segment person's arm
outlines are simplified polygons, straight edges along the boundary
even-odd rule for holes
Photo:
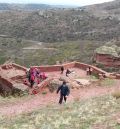
[[[59,86],[57,90],[57,95],[61,89],[61,86]]]
[[[68,89],[67,96],[70,94],[70,90],[68,86],[67,89]]]

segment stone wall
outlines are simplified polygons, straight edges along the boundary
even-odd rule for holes
[[[47,78],[47,79],[40,83],[37,87],[38,88],[33,89],[32,93],[30,94],[36,94],[40,92],[42,92],[42,90],[48,86],[53,79],[54,78]]]
[[[27,68],[23,66],[13,63],[12,62],[12,66],[20,70],[27,71]]]
[[[65,69],[69,68],[73,68],[75,66],[75,62],[70,62],[72,63],[68,63],[60,65],[54,65],[40,66],[32,66],[32,68],[36,68],[40,69],[41,72],[49,72],[60,71],[61,70],[61,66],[64,66]]]
[[[94,66],[82,63],[76,62],[75,65],[75,67],[85,70],[89,67],[91,67],[93,69],[93,73],[99,74],[102,73],[107,74],[107,72],[101,69]]]
[[[69,68],[73,68],[74,67],[79,68],[85,70],[89,67],[93,68],[93,72],[98,73],[98,74],[101,73],[107,73],[105,71],[98,68],[94,66],[82,63],[78,62],[70,62],[72,63],[68,63],[60,65],[55,65],[49,66],[51,65],[47,66],[34,66],[31,68],[37,68],[41,70],[43,72],[50,72],[59,71],[62,69],[60,69],[62,65],[65,69]]]
[[[60,71],[61,66],[64,66],[65,69],[70,68],[74,68],[72,67],[79,68],[85,70],[89,67],[91,67],[93,69],[93,73],[97,74],[102,73],[107,74],[107,72],[105,72],[105,71],[98,68],[94,66],[78,62],[70,62],[72,63],[68,63],[60,65],[45,66],[33,66],[33,68],[37,68],[41,70],[43,72],[49,72]],[[49,86],[49,84],[53,78],[49,78],[47,79],[38,85],[37,89],[34,89],[32,92],[32,94],[36,94],[42,91],[42,89],[44,89],[48,84]]]
[[[93,73],[97,74],[102,73],[103,73],[107,74],[108,73],[94,66],[78,62],[70,62],[72,63],[67,63],[60,65],[55,65],[49,66],[51,65],[45,66],[34,66],[32,67],[40,69],[42,72],[50,72],[59,71],[61,70],[61,66],[63,66],[65,69],[70,68],[75,68],[73,67],[78,68],[85,70],[89,67],[91,67],[93,69]],[[6,90],[14,89],[13,86],[14,84],[10,81],[12,80],[2,77],[2,73],[0,76],[0,85],[2,85],[5,89]],[[46,87],[50,82],[53,78],[47,78],[47,79],[40,83],[37,88],[39,89],[33,89],[32,93],[34,94],[39,92],[43,90],[42,89]],[[24,67],[16,64],[13,64],[11,65],[17,69],[19,69],[25,71],[28,69]],[[4,65],[1,66],[4,67]],[[117,78],[119,78],[118,76]]]

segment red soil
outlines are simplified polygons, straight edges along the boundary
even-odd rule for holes
[[[58,103],[59,95],[54,92],[55,93],[51,93],[47,91],[49,90],[44,90],[48,92],[47,93],[46,95],[40,94],[38,94],[32,97],[31,99],[23,101],[22,100],[18,103],[16,104],[12,103],[14,104],[9,104],[5,106],[1,106],[0,109],[0,113],[4,115],[13,115],[20,114],[20,113],[32,111],[32,110],[37,109],[41,107],[46,106],[50,104],[56,104]],[[80,100],[89,98],[102,95],[109,94],[110,94],[118,88],[120,89],[120,87],[116,86],[114,87],[89,87],[77,89],[72,89],[71,92],[70,96],[68,98],[68,102],[74,101],[76,99],[80,99]]]
[[[30,112],[41,107],[43,107],[52,104],[58,104],[59,96],[60,95],[55,93],[57,92],[51,93],[47,90],[49,89],[45,89],[43,90],[47,92],[47,94],[42,94],[32,95],[31,98],[29,98],[22,100],[22,98],[19,102],[15,103],[10,103],[6,105],[1,105],[0,108],[0,114],[9,116],[13,115],[22,114],[20,113]],[[109,87],[91,86],[83,88],[77,89],[71,89],[71,92],[69,97],[68,98],[68,103],[78,99],[80,100],[89,98],[97,96],[105,95],[106,94],[110,94],[116,90],[120,89],[119,83],[120,81],[118,80],[116,80],[116,84],[113,86]],[[86,77],[86,75],[85,71],[79,69],[79,72],[78,69],[74,69],[78,74],[81,77]],[[61,77],[60,72],[50,72],[52,73],[47,73],[48,76],[57,77]],[[73,77],[71,74],[71,78]]]

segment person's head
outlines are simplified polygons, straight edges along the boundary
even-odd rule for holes
[[[63,85],[66,85],[66,81],[63,81]]]

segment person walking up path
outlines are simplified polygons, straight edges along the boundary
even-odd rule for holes
[[[61,73],[62,75],[64,71],[64,67],[62,66],[61,66]]]
[[[64,80],[63,83],[61,86],[60,85],[57,91],[57,95],[60,91],[60,95],[59,104],[62,104],[63,100],[63,97],[65,102],[67,101],[67,97],[65,96],[68,96],[70,94],[70,90],[66,84],[66,82]]]

